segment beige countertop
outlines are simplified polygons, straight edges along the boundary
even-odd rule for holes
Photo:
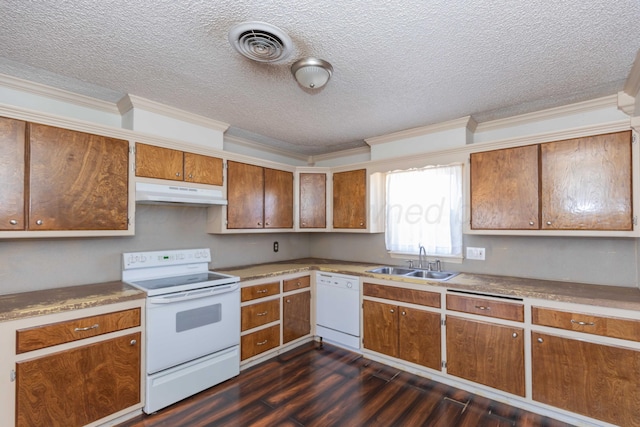
[[[254,280],[307,271],[322,271],[388,280],[405,283],[424,284],[455,290],[495,295],[584,304],[631,310],[640,310],[640,289],[624,287],[521,278],[516,277],[462,273],[444,282],[439,282],[407,277],[368,273],[367,271],[381,265],[375,264],[311,258],[305,258],[274,263],[262,264],[215,270],[228,274],[239,276],[242,281]]]
[[[112,304],[125,301],[145,298],[145,293],[120,281],[58,288],[45,290],[3,295],[0,295],[0,322],[67,311]]]

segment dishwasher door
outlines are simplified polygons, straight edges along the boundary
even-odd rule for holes
[[[317,272],[316,280],[316,334],[329,342],[359,350],[360,346],[360,306],[359,277]]]

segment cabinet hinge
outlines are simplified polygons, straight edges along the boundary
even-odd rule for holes
[[[632,144],[638,143],[637,142],[637,135],[634,133],[632,133]]]
[[[445,362],[444,359],[441,363],[441,367],[444,368],[448,367],[447,366],[446,360]]]
[[[228,220],[225,220],[225,225],[229,226],[228,225]]]
[[[441,319],[441,324],[442,326],[446,326],[446,319]]]
[[[129,152],[130,154],[134,154],[136,153],[135,146],[130,146],[129,148]]]
[[[228,169],[228,162],[224,162],[223,164],[223,168],[226,169]]]
[[[130,227],[131,223],[131,219],[129,216],[127,219],[127,225],[129,225]]]
[[[636,226],[638,225],[638,218],[637,216],[633,216],[632,221],[633,225]]]
[[[13,382],[16,380],[16,371],[12,369],[10,372],[10,381]]]

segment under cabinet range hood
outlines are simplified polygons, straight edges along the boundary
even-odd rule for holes
[[[142,204],[184,205],[189,206],[202,206],[227,205],[227,200],[224,198],[221,190],[197,188],[184,185],[164,185],[136,182],[136,202]]]

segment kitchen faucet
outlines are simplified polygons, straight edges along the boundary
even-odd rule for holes
[[[433,262],[428,262],[427,257],[425,246],[419,245],[419,251],[418,268],[422,269],[426,269],[428,272],[433,270],[437,271],[441,271],[441,262],[438,258]],[[422,257],[424,253],[424,258]]]
[[[424,269],[424,265],[427,260],[426,259],[426,251],[425,247],[420,244],[419,245],[419,249],[418,268],[422,269],[423,267]],[[423,252],[424,254],[424,260],[423,257]],[[428,269],[428,265],[427,263],[427,267]]]

